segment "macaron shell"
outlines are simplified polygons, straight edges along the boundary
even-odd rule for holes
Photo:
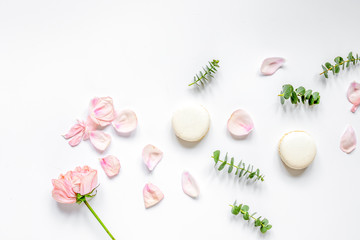
[[[286,133],[281,139],[279,143],[279,154],[282,161],[289,167],[293,169],[299,169],[297,170],[303,169],[307,167],[311,164],[315,157],[317,151],[315,142],[311,135],[303,131],[291,131],[293,132]]]
[[[207,133],[210,127],[210,116],[207,110],[203,106],[199,105],[190,106],[184,107],[176,111],[173,116],[172,121],[172,126],[177,137],[181,139],[189,142],[193,142],[200,141]]]

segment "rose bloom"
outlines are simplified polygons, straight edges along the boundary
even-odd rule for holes
[[[85,195],[90,193],[97,187],[98,181],[97,175],[97,171],[87,166],[82,167],[76,167],[74,171],[69,171],[65,174],[60,174],[59,179],[52,179],[53,189],[52,193],[52,197],[58,202],[63,203],[76,203],[76,196],[78,192],[81,195]]]
[[[111,97],[99,97],[101,98],[95,97],[97,98],[92,99],[90,103],[90,106],[89,115],[92,121],[98,125],[102,127],[109,125],[114,119],[115,117],[115,113],[113,103],[113,101]]]

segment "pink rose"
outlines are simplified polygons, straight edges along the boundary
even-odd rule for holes
[[[82,167],[78,167],[73,171],[68,171],[65,175],[61,174],[58,179],[53,179],[52,182],[54,188],[52,192],[52,196],[57,202],[64,203],[75,203],[77,200],[77,192],[81,195],[86,195],[92,192],[97,186],[97,171],[87,166]]]
[[[52,192],[52,196],[57,202],[64,203],[84,203],[99,222],[111,239],[116,240],[99,217],[92,208],[88,202],[86,198],[91,198],[96,195],[92,193],[97,186],[97,171],[87,166],[83,167],[76,167],[74,171],[68,171],[65,175],[61,174],[58,179],[52,179],[52,183],[54,188]]]
[[[97,97],[93,99],[92,99],[90,103],[90,108],[89,115],[93,122],[102,127],[109,125],[114,119],[115,117],[115,113],[113,103],[113,101],[111,97],[103,97],[99,98]]]

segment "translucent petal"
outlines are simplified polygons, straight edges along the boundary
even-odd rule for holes
[[[352,83],[351,83],[348,89],[347,96],[348,100],[353,104],[351,111],[354,113],[360,104],[360,84],[355,82],[354,82]]]
[[[146,208],[152,207],[153,206],[160,202],[164,197],[164,195],[158,187],[150,183],[146,184],[143,190],[144,203]]]
[[[284,64],[285,60],[284,58],[276,57],[271,57],[273,58],[268,58],[263,61],[262,65],[260,70],[263,75],[271,75],[273,74]]]
[[[112,124],[116,131],[122,135],[126,136],[128,135],[136,129],[137,125],[137,117],[135,113],[131,110],[122,110],[124,111],[117,112],[116,116],[112,123]]]
[[[242,137],[246,137],[254,128],[254,124],[250,116],[245,110],[239,109],[235,111],[234,111],[228,121],[227,126],[228,131],[235,137],[241,138]]]
[[[340,143],[340,147],[342,151],[346,153],[350,153],[354,150],[355,150],[357,142],[356,137],[356,135],[354,129],[353,130],[352,126],[348,125],[347,129],[346,129],[341,138]]]
[[[90,140],[93,145],[98,151],[103,152],[109,145],[111,141],[111,136],[108,134],[104,132],[98,131],[91,131],[89,135],[90,139]]]
[[[121,167],[120,162],[116,157],[112,155],[109,155],[105,157],[100,159],[100,163],[107,176],[110,177],[116,176],[119,172]]]
[[[198,196],[200,192],[197,184],[196,183],[196,182],[192,176],[189,172],[183,172],[182,177],[182,186],[184,193],[188,195],[193,198],[199,197]]]
[[[163,152],[161,150],[154,146],[150,144],[149,144],[145,146],[142,153],[142,157],[145,164],[148,168],[151,172],[161,160],[163,156]]]

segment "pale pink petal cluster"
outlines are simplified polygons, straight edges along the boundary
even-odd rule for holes
[[[65,175],[61,174],[58,179],[52,179],[53,188],[52,195],[54,199],[58,202],[63,203],[76,203],[76,196],[78,192],[81,195],[85,195],[90,193],[97,187],[98,181],[97,175],[97,171],[87,166],[83,167],[76,167],[74,171],[68,171]]]
[[[68,132],[68,133],[62,136],[66,139],[71,139],[69,142],[70,146],[72,146],[73,147],[78,145],[82,140],[86,140],[88,138],[89,132],[93,130],[94,128],[94,126],[89,121],[83,122],[85,121],[81,121],[77,120],[78,123],[73,126]]]
[[[351,109],[351,113],[352,111],[354,113],[360,104],[360,84],[356,82],[352,82],[349,87],[347,93],[347,97],[350,103],[351,102],[353,105]]]
[[[114,119],[115,117],[115,113],[113,103],[113,101],[111,97],[95,97],[95,98],[91,100],[90,105],[89,115],[93,122],[97,124],[102,127],[109,125]]]
[[[340,149],[344,152],[349,154],[350,153],[354,150],[355,150],[357,143],[356,134],[352,126],[348,125],[346,129],[341,138],[340,143]]]
[[[123,136],[127,136],[129,135],[136,129],[137,125],[137,117],[135,113],[131,110],[123,110],[116,113],[116,116],[112,122],[112,124],[115,129],[119,134]]]
[[[154,146],[150,144],[149,144],[145,146],[142,152],[142,158],[145,164],[150,171],[152,171],[161,160],[163,156],[163,152],[161,150]]]
[[[260,70],[262,74],[267,76],[270,75],[274,74],[284,63],[285,61],[285,59],[280,57],[274,57],[270,58],[266,58],[263,62]]]
[[[110,177],[116,176],[119,172],[121,167],[119,159],[112,155],[109,155],[105,157],[100,159],[100,163],[107,176]]]
[[[199,188],[195,180],[189,172],[183,172],[182,177],[182,188],[185,194],[186,194],[193,198],[197,198],[199,196],[199,192],[200,194]]]
[[[235,111],[234,111],[228,121],[227,126],[228,131],[235,137],[238,138],[243,138],[247,136],[254,128],[254,124],[251,117],[250,116],[245,110],[239,109]]]
[[[111,136],[108,134],[101,131],[103,128],[111,123],[115,129],[120,135],[127,136],[136,129],[137,125],[137,119],[136,115],[133,111],[129,110],[124,110],[117,113],[114,110],[113,101],[111,97],[96,97],[91,100],[90,105],[89,114],[86,122],[80,121],[71,128],[68,133],[64,135],[64,139],[72,139],[68,142],[72,147],[76,146],[83,140],[88,140],[89,138],[92,144],[97,150],[101,152],[105,151],[111,142]],[[96,130],[99,128],[101,130]]]
[[[143,195],[145,208],[149,208],[155,205],[161,201],[164,197],[164,195],[158,187],[151,183],[149,183],[145,185],[143,189]]]

